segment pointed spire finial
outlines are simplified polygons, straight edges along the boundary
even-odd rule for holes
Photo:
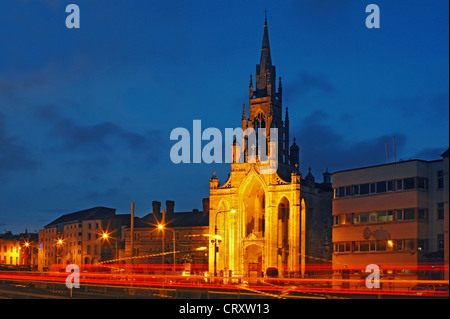
[[[267,9],[265,9],[265,26],[267,26]]]

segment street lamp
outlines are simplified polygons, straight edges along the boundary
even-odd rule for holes
[[[218,241],[220,244],[221,240],[221,238],[218,234],[218,230],[217,223],[218,223],[217,219],[219,214],[227,212],[235,213],[237,211],[234,209],[230,209],[232,210],[219,211],[215,216],[215,223],[214,238],[212,241],[214,244],[214,277],[218,276],[217,275],[217,261],[218,245]]]
[[[176,269],[176,261],[175,257],[176,251],[176,245],[175,230],[170,228],[166,228],[164,225],[160,224],[158,225],[158,229],[163,231],[162,244],[162,265],[164,269],[164,255],[165,257],[164,250],[164,239],[165,235],[164,230],[169,230],[173,232],[173,266],[174,272]]]
[[[103,232],[100,238],[102,239],[102,247],[103,249],[103,244],[105,240],[109,242],[110,238],[111,239],[115,241],[115,250],[114,259],[118,259],[118,243],[117,238],[110,236],[108,233],[104,232]]]
[[[63,248],[64,240],[62,238],[58,238],[56,241],[56,248],[55,246],[56,252],[55,256],[56,258],[56,263],[59,264],[61,263],[61,260],[63,253],[61,253],[61,248]]]

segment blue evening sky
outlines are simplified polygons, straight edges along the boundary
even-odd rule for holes
[[[289,108],[291,140],[295,137],[300,148],[300,170],[305,175],[310,167],[318,182],[322,181],[322,172],[386,163],[385,140],[393,162],[393,136],[395,136],[397,161],[418,158],[428,160],[438,159],[449,146],[449,4],[447,0],[422,1],[414,0],[316,0],[266,1],[166,0],[16,0],[1,2],[0,19],[0,231],[36,231],[60,215],[96,206],[116,207],[118,213],[130,213],[130,202],[135,201],[136,216],[142,216],[151,211],[151,201],[175,200],[175,211],[202,209],[201,200],[209,195],[209,180],[214,169],[223,183],[229,171],[229,164],[173,164],[170,160],[170,132],[178,126],[191,130],[193,119],[202,119],[202,128],[215,127],[223,131],[228,127],[240,127],[243,103],[248,105],[249,78],[259,60],[262,41],[265,7],[268,11],[269,35],[272,59],[283,82],[283,104]],[[381,10],[381,29],[369,29],[365,27],[366,5],[376,3]],[[67,29],[65,7],[71,2],[80,6],[81,29]]]

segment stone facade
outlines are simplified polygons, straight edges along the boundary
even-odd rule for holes
[[[307,263],[327,258],[326,241],[331,239],[331,206],[332,198],[331,185],[317,184],[312,176],[303,180],[298,170],[299,164],[299,149],[295,142],[289,147],[289,120],[287,107],[282,118],[282,86],[280,77],[277,92],[275,86],[275,68],[272,64],[268,35],[267,20],[264,29],[260,63],[256,68],[256,86],[250,77],[249,96],[249,118],[245,105],[241,119],[243,133],[253,129],[256,135],[259,128],[266,128],[266,143],[252,144],[250,135],[237,136],[232,148],[231,174],[222,185],[214,173],[210,181],[210,206],[209,231],[212,236],[209,251],[209,273],[222,273],[240,276],[261,276],[270,268],[276,268],[282,276],[292,276],[305,275]],[[269,129],[277,129],[276,139],[269,135],[275,133]],[[269,169],[274,167],[272,160],[276,161],[276,169]]]

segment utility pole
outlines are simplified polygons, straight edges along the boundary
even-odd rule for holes
[[[134,202],[131,202],[131,221],[130,234],[131,252],[131,264],[135,263],[134,262],[134,258],[133,260],[134,254]]]

